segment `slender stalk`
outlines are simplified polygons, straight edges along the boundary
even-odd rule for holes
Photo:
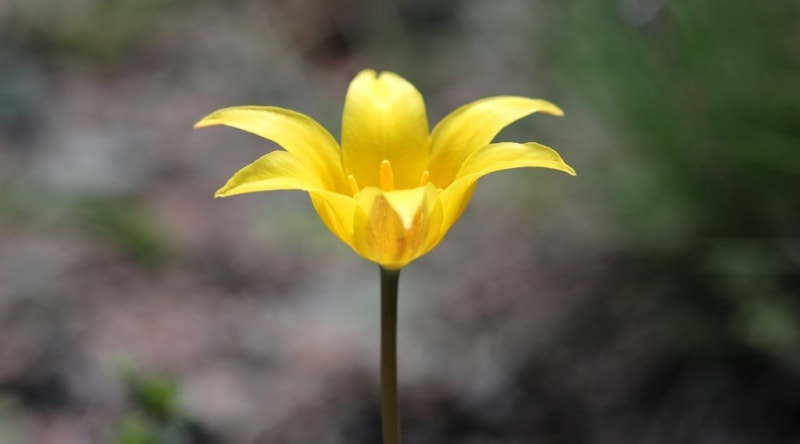
[[[380,271],[381,287],[381,397],[383,444],[400,444],[400,432],[398,406],[397,367],[397,318],[398,286],[400,270],[388,270],[381,267]]]

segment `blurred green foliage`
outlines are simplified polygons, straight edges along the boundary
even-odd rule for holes
[[[800,223],[800,213],[791,194],[800,184],[800,88],[795,87],[800,67],[797,2],[784,1],[755,3],[740,1],[683,2],[619,1],[581,1],[555,5],[553,23],[570,23],[569,27],[551,28],[550,59],[564,88],[569,88],[597,109],[599,115],[611,116],[609,123],[629,152],[610,151],[595,169],[596,180],[605,186],[610,203],[626,236],[634,236],[643,242],[673,246],[704,236],[794,236]],[[619,156],[632,156],[634,161],[641,159],[644,177],[630,170],[620,175],[606,174],[629,162]]]
[[[0,33],[3,38],[24,42],[44,52],[97,62],[115,62],[128,55],[152,34],[160,18],[184,5],[197,3],[190,0],[83,0],[66,2],[45,1],[9,0],[5,6],[7,18]]]
[[[636,262],[637,275],[632,276],[635,296],[659,299],[652,312],[672,318],[668,332],[682,344],[718,347],[728,344],[745,344],[800,366],[800,304],[796,296],[800,277],[800,244],[797,239],[800,222],[800,88],[796,87],[800,74],[800,3],[788,1],[761,2],[731,1],[681,2],[610,0],[549,3],[550,19],[544,33],[553,80],[570,95],[579,97],[601,116],[612,137],[580,171],[598,187],[621,242],[620,248]]]
[[[123,378],[133,403],[149,416],[158,420],[167,420],[179,416],[179,412],[177,403],[178,399],[179,389],[177,382],[170,378],[147,375],[133,370],[129,370],[124,373]]]
[[[180,392],[178,383],[175,379],[147,374],[128,365],[122,372],[122,378],[130,399],[131,409],[118,426],[114,443],[119,444],[184,444],[203,442],[180,409],[178,402]]]
[[[144,207],[141,202],[129,199],[107,199],[84,199],[76,207],[74,211],[76,221],[81,227],[101,239],[106,240],[140,264],[154,267],[163,263],[169,257],[168,243],[164,233],[158,227],[153,218],[153,214]]]
[[[96,197],[69,195],[46,189],[33,190],[6,186],[0,190],[0,223],[74,230],[106,243],[138,264],[148,267],[156,267],[163,264],[170,256],[169,242],[162,230],[158,226],[153,213],[145,205],[142,200],[130,197]]]

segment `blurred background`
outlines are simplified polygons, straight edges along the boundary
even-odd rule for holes
[[[213,200],[213,194],[237,169],[277,146],[233,129],[191,130],[193,123],[218,107],[269,103],[313,115],[338,137],[344,93],[352,76],[363,68],[395,71],[415,84],[426,98],[431,125],[460,104],[491,95],[510,94],[546,98],[565,108],[565,118],[533,115],[502,131],[497,140],[534,140],[555,147],[580,174],[575,178],[548,170],[514,170],[483,179],[467,212],[438,248],[403,271],[400,291],[400,381],[404,439],[410,443],[800,443],[800,3],[795,1],[539,0],[225,0],[3,0],[0,4],[0,444],[379,443],[378,338],[378,270],[333,237],[317,218],[304,192],[279,192]]]

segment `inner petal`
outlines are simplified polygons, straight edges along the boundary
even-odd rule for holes
[[[393,189],[410,189],[418,186],[421,174],[427,168],[429,155],[429,131],[423,98],[413,85],[395,74],[384,72],[379,75],[368,69],[356,76],[349,88],[344,107],[342,127],[342,161],[346,175],[353,175],[361,187],[384,188],[383,161],[388,161],[391,167]]]

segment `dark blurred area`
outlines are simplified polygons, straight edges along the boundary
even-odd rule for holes
[[[577,178],[545,170],[507,171],[482,180],[470,207],[438,249],[405,269],[401,278],[400,377],[404,440],[410,443],[632,443],[800,443],[800,3],[795,1],[525,0],[368,1],[364,0],[4,0],[0,5],[0,444],[379,443],[378,272],[328,233],[302,192],[280,192],[214,200],[213,193],[234,171],[277,146],[247,134],[225,129],[191,131],[192,124],[217,107],[270,103],[314,116],[336,135],[348,80],[363,67],[395,71],[415,84],[426,98],[431,125],[463,102],[505,93],[545,98],[563,106],[567,117],[532,116],[510,126],[497,139],[534,140],[556,148],[578,172]]]

